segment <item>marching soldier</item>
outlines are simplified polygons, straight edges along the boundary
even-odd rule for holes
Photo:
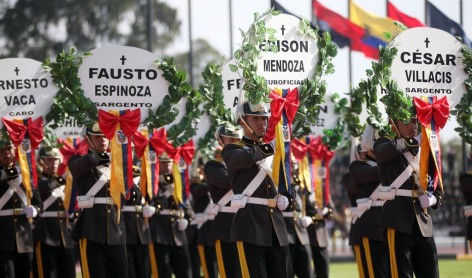
[[[0,138],[0,225],[1,229],[0,244],[0,277],[29,277],[32,269],[33,253],[33,235],[31,225],[29,220],[37,216],[41,211],[42,207],[40,197],[37,191],[32,188],[32,198],[29,197],[19,174],[19,170],[14,166],[15,158],[15,148],[9,138]]]
[[[292,184],[296,193],[296,197],[293,201],[293,210],[282,212],[287,229],[291,259],[293,266],[294,273],[296,276],[301,278],[306,277],[313,277],[312,255],[310,246],[310,242],[307,228],[312,222],[312,218],[306,215],[306,205],[304,209],[303,204],[308,197],[308,192],[300,188],[300,180],[292,172]],[[305,201],[301,199],[305,197]]]
[[[68,166],[73,178],[73,183],[77,188],[78,207],[81,209],[73,229],[72,236],[79,244],[83,277],[128,277],[126,250],[126,231],[121,211],[110,196],[110,158],[107,152],[109,141],[102,132],[96,122],[92,128],[87,127],[85,137],[87,141],[89,150],[86,155],[75,155],[70,158]]]
[[[75,277],[75,265],[74,244],[70,234],[70,226],[66,209],[64,206],[64,197],[65,179],[58,175],[58,171],[62,156],[57,148],[49,147],[42,147],[39,152],[39,161],[43,169],[43,173],[41,178],[38,183],[38,188],[43,204],[43,211],[34,228],[37,271],[40,277]]]
[[[468,240],[470,248],[472,249],[472,172],[469,172],[462,174],[460,178],[460,182],[464,196],[465,203],[466,205],[464,208],[464,214],[467,220],[467,224],[466,239]],[[472,148],[469,153],[469,159],[472,159]]]
[[[188,220],[183,217],[183,210],[174,196],[174,179],[172,175],[172,158],[171,160],[165,152],[159,157],[159,190],[158,197],[153,200],[158,210],[154,216],[150,218],[151,234],[151,238],[153,242],[155,258],[155,262],[159,278],[172,277],[173,273],[177,278],[184,277],[192,277],[191,266],[185,231],[188,225]]]
[[[232,222],[237,209],[230,207],[229,203],[233,194],[226,167],[221,156],[221,150],[220,148],[215,151],[215,156],[214,160],[210,160],[205,164],[204,169],[205,174],[208,184],[208,188],[212,199],[218,207],[217,215],[215,216],[211,232],[211,236],[215,241],[215,246],[218,264],[218,268],[221,276],[230,278],[235,277],[239,277],[240,273],[239,262],[237,255],[236,245],[230,241],[230,235]],[[222,148],[227,144],[235,143],[239,141],[241,137],[239,129],[231,129],[223,125],[218,127],[215,137]]]
[[[278,194],[276,186],[268,173],[272,173],[270,166],[266,164],[265,158],[274,155],[274,150],[271,144],[265,144],[262,140],[267,130],[269,112],[264,104],[255,105],[245,101],[238,107],[240,115],[237,119],[244,131],[244,135],[241,141],[235,144],[228,144],[223,148],[222,156],[227,168],[232,189],[235,194],[232,198],[231,205],[239,208],[235,215],[231,230],[231,240],[236,241],[241,267],[242,276],[247,278],[251,275],[260,277],[289,277],[293,276],[286,228],[282,213],[290,205],[287,197]]]
[[[438,186],[432,195],[421,193],[417,178],[419,159],[418,155],[419,147],[416,139],[418,127],[416,117],[412,117],[406,124],[399,120],[392,119],[392,125],[397,137],[393,139],[382,137],[375,141],[374,150],[382,185],[378,195],[380,199],[388,201],[383,205],[382,214],[378,222],[379,226],[387,229],[387,240],[389,248],[391,276],[396,277],[402,276],[412,277],[414,272],[417,277],[439,277],[436,245],[433,236],[433,226],[431,215],[428,211],[430,207],[437,208],[442,202],[444,194]]]
[[[362,137],[361,142],[357,149],[359,155],[359,159],[354,161],[350,164],[349,171],[359,194],[357,198],[357,213],[356,228],[357,234],[360,238],[360,244],[362,251],[362,256],[367,266],[364,273],[366,277],[389,277],[389,266],[388,247],[382,229],[378,228],[376,224],[381,213],[384,201],[380,201],[375,197],[380,181],[375,160],[375,156],[372,149],[374,142],[374,130],[371,126],[367,126]]]
[[[148,219],[150,217],[154,214],[156,209],[154,207],[147,205],[143,205],[144,202],[141,190],[138,186],[134,185],[130,191],[130,196],[122,209],[123,213],[123,219],[125,223],[126,231],[126,245],[128,265],[128,278],[141,277],[150,277],[150,264],[149,245],[151,241],[151,237]],[[135,184],[139,184],[138,180],[141,173],[138,167],[133,167],[133,172]]]

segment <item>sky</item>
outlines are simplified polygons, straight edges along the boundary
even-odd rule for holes
[[[246,31],[253,21],[254,12],[261,14],[270,7],[270,0],[173,0],[164,0],[168,5],[177,9],[179,18],[182,23],[180,35],[169,49],[166,55],[189,50],[189,1],[192,13],[191,24],[192,39],[202,38],[206,40],[229,60],[231,56],[231,48],[230,37],[233,41],[232,48],[233,53],[238,48],[241,42],[240,29]],[[349,91],[348,77],[349,73],[348,64],[349,53],[347,48],[340,49],[333,62],[336,72],[326,77],[329,92],[345,93]],[[425,13],[424,6],[425,0],[390,0],[400,11],[424,22]],[[359,52],[352,52],[352,80],[354,87],[365,75],[365,70],[371,67],[372,61]],[[279,3],[292,13],[311,20],[311,0],[278,0]],[[450,18],[456,22],[460,22],[460,0],[429,0],[439,9]],[[386,1],[376,0],[354,0],[360,7],[369,12],[381,16],[386,16]],[[462,25],[468,37],[472,39],[472,17],[466,15],[472,14],[472,0],[463,0],[463,18]],[[321,4],[334,11],[347,17],[348,9],[348,0],[320,0]],[[452,118],[441,133],[442,141],[447,141],[460,139],[453,129],[458,125]],[[232,11],[232,29],[230,30],[230,3]],[[340,83],[339,80],[346,80]]]

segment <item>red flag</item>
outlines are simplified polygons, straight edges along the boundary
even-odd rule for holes
[[[424,27],[425,25],[417,19],[413,17],[407,15],[403,13],[389,1],[388,3],[387,1],[387,16],[394,20],[395,20],[402,23],[406,26],[410,28],[419,27]]]

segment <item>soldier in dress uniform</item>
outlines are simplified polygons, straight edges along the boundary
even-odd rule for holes
[[[126,245],[128,265],[128,278],[141,277],[150,277],[151,273],[149,246],[151,241],[151,237],[148,219],[150,217],[154,214],[156,210],[153,206],[145,205],[140,187],[138,186],[141,173],[139,167],[133,166],[134,185],[130,190],[130,196],[122,209],[126,230]]]
[[[193,181],[190,185],[190,191],[192,198],[192,206],[194,213],[191,223],[195,222],[197,227],[196,236],[196,243],[201,267],[205,278],[209,277],[211,278],[218,277],[218,269],[216,259],[215,241],[210,235],[213,225],[213,220],[215,216],[214,208],[215,207],[210,196],[208,185],[204,176],[203,167],[203,161],[199,158],[195,172],[195,177],[193,177]]]
[[[312,218],[306,215],[306,199],[309,192],[307,190],[300,188],[300,181],[297,174],[296,167],[292,167],[295,171],[292,172],[292,184],[296,193],[296,197],[293,201],[293,206],[291,210],[282,212],[284,216],[284,220],[287,228],[291,258],[293,269],[296,276],[301,278],[306,277],[313,277],[314,270],[312,264],[312,256],[307,228],[312,222]],[[293,161],[292,166],[296,165]]]
[[[39,151],[39,162],[43,169],[43,173],[38,183],[38,188],[43,204],[43,212],[35,225],[34,229],[37,271],[39,277],[75,277],[75,265],[74,244],[70,233],[71,227],[68,220],[67,210],[64,206],[64,196],[65,180],[62,176],[58,175],[58,171],[62,157],[58,148],[50,146],[44,146]]]
[[[82,273],[83,277],[128,277],[126,250],[126,232],[121,210],[110,196],[110,158],[107,152],[109,141],[104,135],[96,122],[92,127],[87,127],[85,137],[89,149],[86,155],[75,155],[70,158],[68,166],[73,178],[73,183],[77,190],[78,207],[81,209],[73,229],[72,238],[78,242],[81,256]]]
[[[213,160],[209,160],[204,166],[204,170],[208,185],[209,192],[213,201],[218,207],[218,212],[214,219],[210,236],[215,240],[215,246],[218,264],[218,268],[221,276],[231,278],[240,276],[240,269],[236,246],[234,242],[230,242],[230,237],[231,227],[234,215],[237,209],[229,206],[230,200],[233,195],[226,167],[221,156],[221,148],[218,148],[215,152],[215,156]],[[222,148],[227,144],[238,142],[241,138],[240,130],[236,128],[232,128],[222,125],[217,128],[215,133],[215,137]]]
[[[407,277],[412,277],[414,272],[416,277],[439,277],[438,262],[436,246],[433,236],[433,225],[431,215],[428,211],[429,207],[436,208],[442,204],[444,194],[439,185],[431,195],[422,192],[418,183],[419,147],[417,137],[418,126],[416,116],[413,116],[407,124],[392,118],[392,127],[396,134],[396,138],[381,137],[374,143],[374,153],[377,160],[377,165],[380,175],[382,186],[378,195],[379,199],[387,200],[383,206],[381,217],[378,222],[379,226],[386,229],[389,248],[391,276],[396,277],[402,276]]]
[[[264,159],[274,155],[273,145],[261,141],[267,130],[269,113],[265,104],[253,104],[245,101],[239,105],[239,115],[237,119],[244,131],[244,135],[241,141],[235,144],[228,144],[223,148],[222,156],[228,170],[228,175],[235,196],[232,197],[231,206],[240,208],[235,215],[231,231],[231,240],[236,241],[241,268],[242,276],[247,278],[251,275],[255,277],[292,277],[293,275],[286,225],[283,219],[282,211],[286,210],[289,205],[288,197],[278,194],[276,186],[270,176],[271,168]]]
[[[40,197],[38,192],[32,188],[32,198],[28,196],[24,185],[21,181],[19,171],[15,166],[15,148],[9,139],[0,135],[0,225],[1,229],[0,244],[0,277],[16,277],[25,278],[29,277],[32,269],[33,253],[33,235],[30,220],[35,217],[41,212],[42,206]]]
[[[158,196],[153,200],[153,204],[158,210],[150,220],[151,232],[151,238],[153,242],[155,258],[155,262],[158,273],[158,277],[162,278],[171,277],[173,273],[177,278],[184,277],[192,277],[191,266],[185,231],[188,225],[188,221],[184,216],[184,212],[174,195],[174,179],[172,175],[172,159],[169,158],[165,151],[159,158],[159,189]]]
[[[467,220],[467,225],[466,238],[469,243],[470,248],[472,249],[472,172],[467,172],[463,174],[462,174],[460,178],[460,182],[466,206],[464,208],[464,214]],[[469,159],[471,159],[472,161],[472,148],[469,153]]]
[[[356,221],[357,229],[357,234],[360,238],[360,244],[362,251],[362,255],[367,267],[364,271],[364,277],[387,277],[390,275],[388,251],[388,246],[385,240],[383,229],[378,228],[376,224],[381,214],[382,208],[384,201],[377,200],[375,196],[379,186],[380,180],[373,152],[374,136],[375,131],[371,126],[367,126],[362,136],[361,143],[356,149],[358,153],[359,158],[350,164],[349,171],[359,194],[356,201],[358,217]]]

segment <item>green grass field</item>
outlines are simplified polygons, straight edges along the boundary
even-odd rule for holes
[[[472,260],[461,260],[447,259],[439,260],[440,277],[445,278],[452,277],[450,278],[468,277],[472,277]],[[358,272],[357,267],[355,263],[330,263],[330,277],[333,278],[358,277]]]

